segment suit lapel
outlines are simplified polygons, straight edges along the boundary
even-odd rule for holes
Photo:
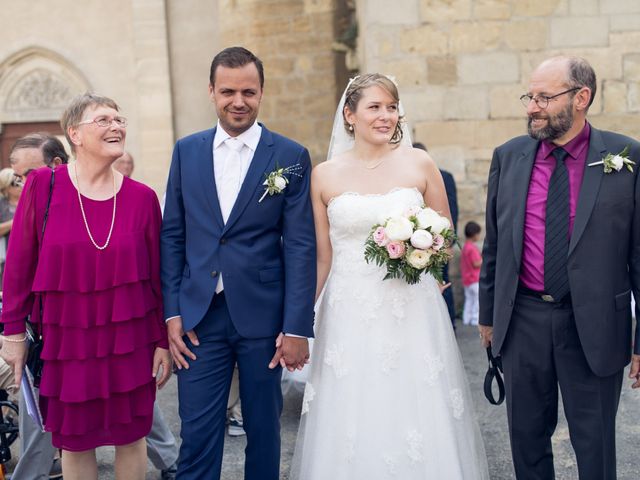
[[[512,182],[514,197],[513,239],[513,248],[517,269],[520,269],[523,245],[523,239],[524,223],[527,197],[532,170],[538,146],[538,141],[532,141],[528,147],[522,151],[515,167],[515,177]]]
[[[214,172],[213,143],[216,129],[214,129],[204,132],[196,157],[198,160],[198,172],[204,192],[205,197],[213,215],[221,229],[224,225],[224,223],[219,203]]]
[[[604,174],[602,166],[598,166],[588,167],[590,163],[601,161],[606,153],[606,149],[600,131],[592,127],[591,128],[589,147],[582,184],[580,189],[576,211],[573,230],[570,241],[568,254],[571,255],[585,229],[596,201],[601,181]]]
[[[249,201],[254,195],[256,188],[264,182],[264,174],[271,162],[273,155],[273,139],[271,133],[262,125],[262,130],[261,137],[244,180],[223,231],[223,233],[227,232],[238,219],[246,207]]]

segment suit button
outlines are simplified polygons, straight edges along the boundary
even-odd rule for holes
[[[226,238],[221,238],[220,240],[220,244],[226,244],[227,241]]]
[[[211,277],[215,278],[216,276],[217,278],[218,272],[216,271],[212,271],[211,273]]]
[[[511,307],[515,306],[514,305],[514,301],[515,300],[511,299],[508,301],[508,305]]]

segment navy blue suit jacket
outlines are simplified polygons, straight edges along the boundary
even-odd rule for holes
[[[261,138],[227,223],[223,222],[214,177],[213,141],[216,129],[206,130],[181,139],[175,145],[168,181],[161,239],[161,274],[166,318],[181,315],[185,332],[191,330],[202,320],[210,305],[221,271],[223,275],[225,296],[231,319],[239,334],[247,338],[263,338],[283,332],[309,337],[313,337],[313,311],[316,281],[316,251],[312,209],[309,195],[311,162],[308,151],[300,145],[263,127]],[[263,183],[267,175],[278,167],[301,166],[296,174],[287,175],[289,183],[282,193],[266,197],[259,203],[265,188]]]

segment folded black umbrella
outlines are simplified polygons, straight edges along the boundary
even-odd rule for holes
[[[503,371],[502,366],[502,361],[501,356],[494,357],[491,350],[491,346],[488,346],[486,350],[489,364],[487,373],[486,373],[484,381],[484,395],[491,404],[495,405],[499,405],[504,401],[505,395],[505,391],[504,382],[502,376]],[[496,400],[494,396],[493,387],[494,380],[497,384],[498,390],[498,399]]]

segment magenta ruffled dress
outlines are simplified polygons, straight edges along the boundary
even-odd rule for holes
[[[49,216],[43,242],[40,237],[51,177],[49,168],[39,169],[30,175],[16,211],[7,257],[3,287],[4,301],[2,316],[6,335],[24,332],[24,319],[29,314],[43,326],[44,346],[42,355],[44,367],[40,389],[40,403],[46,430],[52,432],[53,446],[71,451],[82,451],[105,445],[124,445],[142,438],[150,432],[156,388],[152,372],[153,353],[156,347],[168,348],[166,328],[163,318],[159,271],[159,239],[161,215],[156,195],[151,189],[126,177],[117,196],[117,212],[109,246],[101,252],[91,243],[84,224],[77,195],[65,165],[56,168]],[[111,224],[113,200],[97,201],[83,197],[83,204],[91,232],[98,246],[104,244]],[[40,311],[38,297],[42,297],[42,317]]]

